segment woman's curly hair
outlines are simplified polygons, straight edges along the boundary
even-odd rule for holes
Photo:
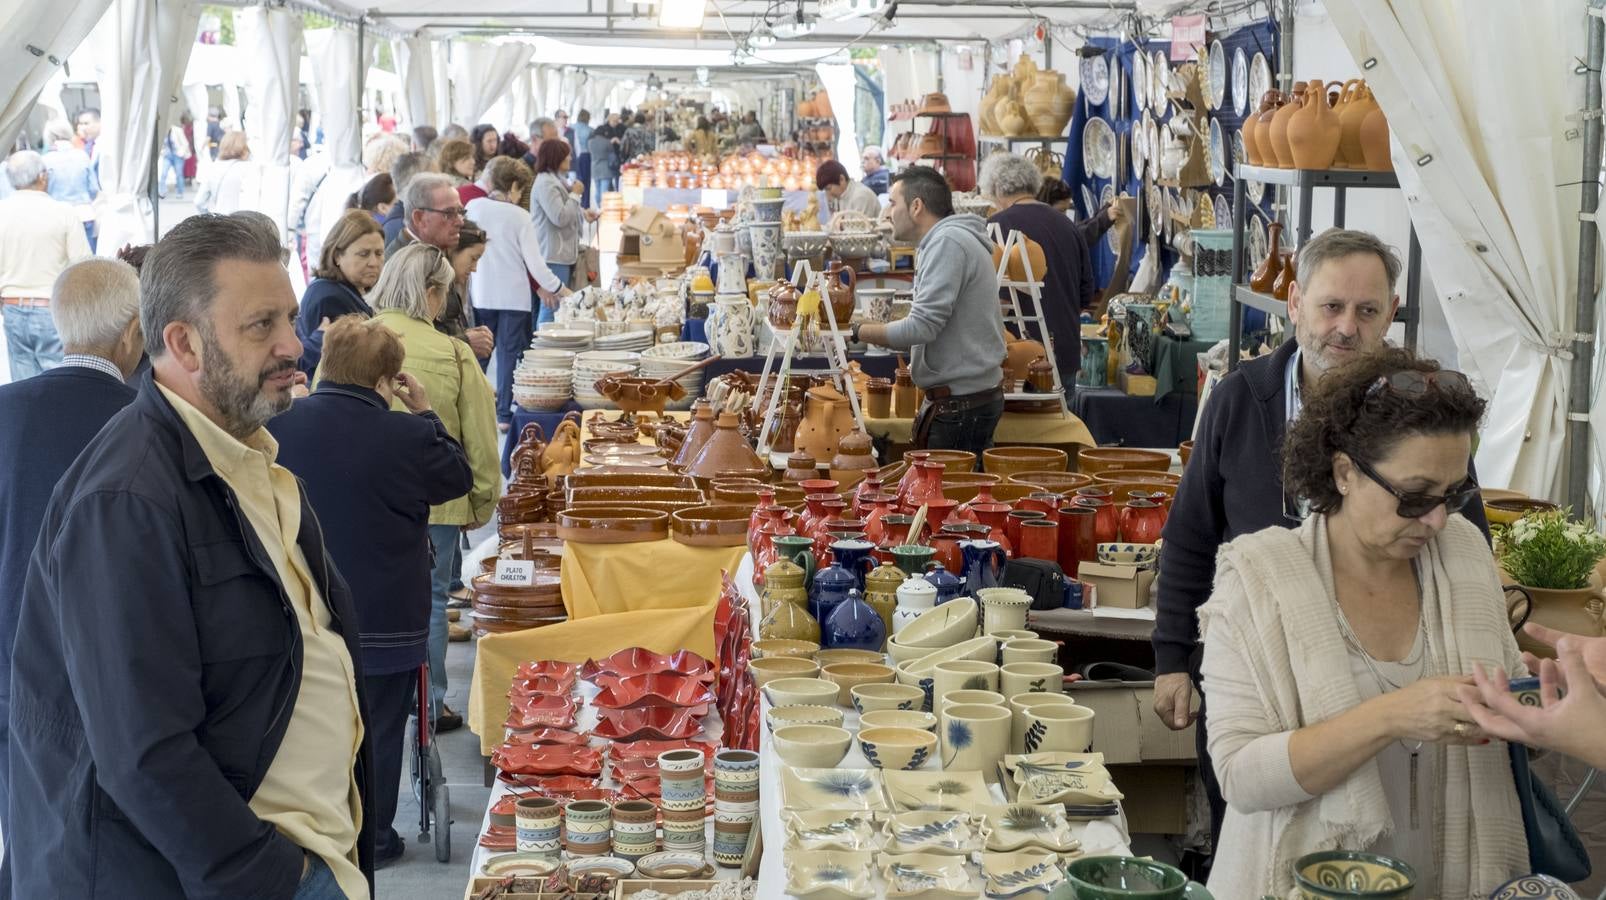
[[[1388,455],[1402,439],[1416,435],[1475,433],[1487,404],[1471,390],[1434,384],[1418,397],[1387,388],[1373,390],[1379,379],[1407,370],[1427,373],[1440,371],[1440,364],[1402,349],[1385,348],[1327,373],[1303,399],[1302,410],[1287,432],[1282,448],[1283,485],[1289,492],[1308,501],[1314,512],[1329,513],[1339,510],[1343,501],[1333,475],[1333,457],[1339,452],[1373,465]]]

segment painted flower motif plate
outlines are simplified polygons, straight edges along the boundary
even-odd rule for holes
[[[1044,752],[1035,754],[1017,755],[1009,754],[1004,757],[1004,765],[1019,788],[1018,799],[1023,803],[1056,803],[1086,807],[1104,807],[1123,798],[1123,794],[1116,788],[1103,764],[1103,755],[1099,753]]]
[[[667,740],[690,738],[702,732],[702,723],[692,709],[649,708],[645,709],[610,710],[598,709],[599,720],[593,731],[593,735],[617,741],[627,741],[644,739]]]
[[[523,775],[559,775],[596,776],[601,774],[601,751],[593,748],[564,745],[536,745],[532,746],[504,745],[493,751],[491,759],[493,765],[501,771]]]
[[[655,653],[640,646],[619,651],[601,660],[589,660],[581,666],[580,677],[597,683],[599,675],[607,674],[619,677],[624,677],[666,672],[696,677],[706,682],[712,681],[714,673],[713,664],[697,654],[684,650],[668,655]]]
[[[646,675],[617,677],[601,674],[595,679],[602,688],[592,701],[598,709],[624,709],[662,707],[676,708],[705,707],[714,702],[713,692],[696,676],[686,676],[661,672]]]
[[[884,850],[893,853],[923,853],[967,855],[983,849],[987,840],[987,831],[983,822],[969,813],[948,811],[918,811],[897,813],[889,819],[883,828]]]
[[[1028,848],[1051,850],[1064,853],[1079,849],[1080,841],[1076,839],[1062,806],[1054,804],[1035,804],[1018,803],[977,807],[988,827],[987,849],[993,851],[1009,851]]]
[[[895,898],[919,898],[923,900],[958,900],[978,897],[979,890],[966,868],[966,860],[958,857],[934,854],[913,853],[909,854],[884,854],[880,857],[881,869],[887,888],[885,896]]]
[[[505,745],[531,746],[536,745],[557,745],[586,746],[589,741],[586,735],[555,728],[537,728],[531,731],[514,733],[509,736]]]
[[[883,789],[882,771],[872,769],[819,769],[784,767],[780,770],[783,802],[789,808],[819,810],[824,809],[878,812],[888,809]]]
[[[889,796],[896,812],[924,811],[952,811],[971,812],[977,804],[993,803],[994,799],[979,771],[969,770],[951,771],[892,771],[884,773]]]
[[[877,850],[878,843],[873,814],[865,811],[841,810],[788,810],[785,815],[786,838],[785,850],[838,850],[854,852]]]
[[[871,880],[873,855],[866,852],[823,851],[797,851],[785,855],[784,863],[787,874],[786,892],[794,897],[818,900],[864,900],[877,895]]]
[[[982,853],[982,870],[985,881],[985,896],[994,900],[1022,897],[1048,891],[1064,882],[1065,878],[1057,853],[1038,851],[1023,851],[1007,853]]]

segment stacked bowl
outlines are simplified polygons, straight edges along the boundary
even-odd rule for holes
[[[542,368],[522,365],[514,372],[513,401],[527,411],[554,411],[563,407],[572,395],[572,371],[568,368]]]
[[[594,338],[594,332],[588,329],[564,327],[551,327],[550,323],[537,331],[530,347],[536,349],[563,350],[574,352],[590,349]]]
[[[758,799],[760,770],[759,755],[753,751],[725,749],[715,753],[715,808],[714,857],[717,864],[726,867],[741,866],[759,804]]]
[[[639,365],[640,354],[632,351],[592,350],[577,354],[573,363],[572,380],[574,397],[587,409],[616,409],[615,405],[595,389],[595,382],[607,374],[636,375]]]
[[[693,749],[665,751],[659,755],[660,792],[665,850],[676,850],[703,853],[706,847],[705,821],[706,808],[705,758],[702,751]]]
[[[643,351],[654,345],[655,333],[650,330],[635,330],[600,336],[595,339],[593,347],[598,350],[632,351],[637,352]]]
[[[641,352],[638,374],[642,377],[662,378],[675,374],[697,361],[706,357],[710,346],[702,342],[677,341],[649,347]],[[667,404],[666,409],[688,410],[693,401],[702,394],[705,373],[700,369],[680,379],[679,383],[686,391],[685,398]]]
[[[573,800],[565,807],[564,822],[565,849],[570,857],[608,855],[612,825],[612,809],[610,803],[600,800]]]
[[[562,811],[557,799],[531,797],[518,799],[515,806],[516,826],[516,847],[519,852],[536,854],[554,861],[559,859],[561,847],[561,833]]]

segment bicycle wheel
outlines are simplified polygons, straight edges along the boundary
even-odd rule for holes
[[[449,862],[451,858],[450,833],[451,819],[450,812],[449,789],[444,780],[439,752],[436,746],[431,745],[428,769],[432,796],[433,832],[435,856],[438,862],[443,863]]]

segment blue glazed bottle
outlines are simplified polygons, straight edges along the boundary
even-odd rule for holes
[[[838,605],[847,599],[849,592],[856,589],[857,580],[854,574],[836,563],[817,572],[809,592],[808,609],[811,615],[823,625],[832,610]]]
[[[937,591],[935,605],[939,605],[966,594],[966,584],[964,580],[949,572],[939,563],[934,563],[930,571],[923,576]]]
[[[827,648],[861,649],[879,652],[883,649],[886,639],[886,626],[879,614],[863,598],[859,591],[851,589],[846,599],[836,605],[828,614],[822,625],[822,645]]]

